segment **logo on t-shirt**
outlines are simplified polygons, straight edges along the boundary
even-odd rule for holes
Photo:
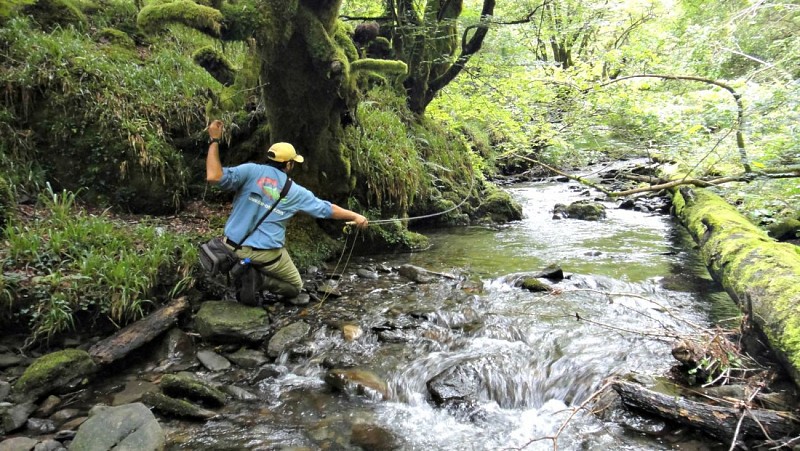
[[[268,177],[261,177],[257,182],[257,184],[260,188],[263,194],[271,200],[273,201],[279,198],[280,194],[280,190],[278,188],[278,180]]]

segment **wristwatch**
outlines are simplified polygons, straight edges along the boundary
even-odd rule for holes
[[[209,144],[216,143],[220,143],[221,139],[219,138],[211,138],[210,137]]]

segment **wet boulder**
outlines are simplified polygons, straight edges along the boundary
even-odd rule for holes
[[[310,331],[310,327],[306,322],[299,321],[278,330],[269,341],[267,349],[267,354],[271,357],[275,358],[292,346],[298,343],[307,336]]]
[[[534,278],[523,278],[520,285],[524,289],[533,292],[550,292],[550,286],[544,282],[538,279]]]
[[[0,451],[25,451],[34,450],[38,442],[38,440],[26,437],[13,437],[0,441]]]
[[[577,219],[591,221],[596,221],[606,217],[606,207],[600,203],[591,201],[581,200],[573,203],[568,206],[561,204],[556,204],[554,207],[554,212],[553,219],[565,219],[563,218]]]
[[[404,264],[398,268],[398,273],[402,276],[412,281],[419,283],[431,283],[434,279],[433,274],[429,271],[423,268],[416,266],[408,264]]]
[[[380,425],[368,423],[356,423],[351,427],[350,443],[365,450],[382,451],[382,450],[389,451],[403,448],[399,437],[386,427]]]
[[[197,357],[205,368],[213,372],[224,371],[231,367],[231,364],[229,360],[217,353],[211,350],[202,350],[197,353]]]
[[[213,301],[203,303],[195,318],[195,325],[198,332],[204,340],[219,342],[236,342],[241,341],[260,342],[269,334],[269,318],[265,310],[259,307],[249,307],[235,302]]]
[[[163,450],[166,444],[165,433],[151,411],[142,402],[114,407],[98,406],[91,410],[89,419],[81,425],[70,446],[70,451],[132,450],[148,451]]]
[[[242,368],[256,368],[266,363],[268,360],[263,351],[254,349],[241,348],[232,354],[227,355],[227,358],[235,364]]]
[[[163,414],[167,416],[198,420],[207,420],[217,416],[215,412],[201,407],[183,399],[174,398],[159,392],[149,392],[142,396],[142,402]]]
[[[31,402],[21,403],[23,404],[12,405],[5,407],[0,407],[0,433],[7,433],[12,432],[24,426],[29,418],[37,408],[35,404]]]
[[[440,406],[448,406],[473,402],[478,396],[481,386],[481,378],[479,373],[473,366],[463,364],[449,368],[431,379],[426,384],[428,390],[436,404]]]
[[[184,371],[197,365],[198,362],[195,356],[196,351],[192,339],[184,332],[178,328],[172,328],[165,334],[157,351],[156,358],[160,365],[159,367],[164,370],[179,371]]]
[[[37,398],[50,393],[69,391],[87,382],[87,377],[95,372],[97,368],[91,357],[87,352],[76,349],[67,349],[45,355],[35,360],[25,371],[13,386],[15,394],[19,399]]]

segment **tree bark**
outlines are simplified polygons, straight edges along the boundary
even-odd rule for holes
[[[109,337],[98,342],[89,349],[89,353],[97,365],[106,365],[122,359],[135,350],[148,343],[177,323],[178,318],[190,305],[184,296],[172,301],[141,320],[131,324]]]
[[[702,257],[712,277],[719,282],[747,316],[748,324],[753,326],[766,337],[770,345],[796,384],[800,385],[800,247],[787,243],[780,243],[768,237],[766,233],[751,223],[734,208],[723,199],[705,189],[694,189],[684,186],[674,192],[673,203],[676,215],[690,232],[699,246]]]
[[[663,394],[645,388],[629,382],[616,380],[610,387],[617,392],[626,406],[683,424],[700,430],[721,440],[731,442],[735,437],[737,441],[748,440],[774,440],[793,435],[800,429],[800,424],[788,413],[762,409],[736,408],[711,405],[690,400],[683,397]],[[765,431],[770,435],[765,437]]]

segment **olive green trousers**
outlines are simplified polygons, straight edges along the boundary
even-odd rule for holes
[[[276,294],[281,295],[287,298],[292,298],[298,296],[302,287],[303,283],[299,272],[285,248],[264,250],[257,250],[248,246],[244,246],[235,252],[241,258],[249,258],[251,262],[255,263],[260,272],[265,276],[262,288]],[[274,260],[280,256],[278,260],[268,265],[265,264]],[[226,243],[229,248],[233,250],[235,248]]]

